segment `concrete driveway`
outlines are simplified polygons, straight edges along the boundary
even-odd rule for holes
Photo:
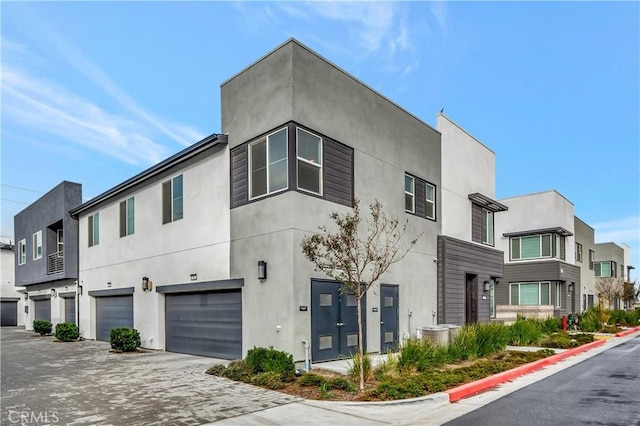
[[[203,374],[208,366],[226,361],[202,357],[164,352],[151,352],[127,354],[111,353],[109,343],[89,341],[67,343],[56,342],[53,337],[42,337],[19,328],[2,328],[0,332],[1,392],[1,424],[129,425],[138,424],[198,425],[235,417],[291,403],[299,399],[287,395]]]

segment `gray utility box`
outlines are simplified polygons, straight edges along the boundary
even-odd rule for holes
[[[445,345],[448,343],[449,335],[449,328],[442,326],[430,326],[422,328],[422,336],[423,340],[427,339],[438,345]]]
[[[448,328],[448,341],[451,342],[453,341],[460,331],[462,327],[458,325],[452,324],[440,324],[437,326],[441,327],[445,327]]]

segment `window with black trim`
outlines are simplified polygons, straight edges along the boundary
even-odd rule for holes
[[[510,238],[510,248],[511,260],[521,260],[547,258],[556,258],[564,260],[564,252],[565,238],[556,234],[540,234],[517,237]]]
[[[415,213],[415,180],[412,176],[405,174],[405,211],[411,213]]]
[[[88,246],[91,247],[99,244],[99,211],[88,217]]]
[[[27,254],[26,239],[23,239],[18,242],[18,265],[24,265],[26,262]]]
[[[436,187],[424,180],[406,172],[404,178],[405,212],[424,218],[436,221]]]
[[[596,253],[592,250],[589,250],[589,268],[590,270],[594,270],[595,254]]]
[[[42,258],[42,231],[40,230],[33,234],[33,260],[37,260],[41,258]]]
[[[162,210],[163,224],[179,220],[183,218],[183,175],[180,175],[162,183]]]
[[[263,139],[254,142],[249,145],[249,199],[253,199],[273,193],[284,190],[288,188],[288,143],[287,128],[283,128],[268,135]]]
[[[435,186],[428,183],[426,183],[426,192],[425,197],[426,201],[426,205],[425,212],[426,218],[430,219],[435,220],[435,205],[436,201],[435,196]]]
[[[318,195],[322,195],[322,138],[297,126],[296,130],[297,156],[297,185],[298,189],[310,192]]]
[[[135,230],[135,206],[134,197],[127,198],[127,200],[120,202],[119,208],[120,212],[120,237],[122,237],[134,234]]]
[[[582,244],[576,242],[575,251],[575,260],[578,262],[582,262]]]

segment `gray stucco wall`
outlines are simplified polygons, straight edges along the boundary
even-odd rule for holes
[[[584,296],[592,295],[594,300],[597,300],[597,294],[595,291],[595,271],[589,268],[589,250],[596,251],[594,239],[595,239],[594,229],[578,218],[576,216],[574,230],[576,243],[582,244],[582,261],[575,260],[575,265],[580,268],[581,291],[583,295],[583,299],[581,302],[581,308],[585,309]]]
[[[476,281],[478,298],[476,307],[478,314],[478,322],[487,322],[490,318],[489,294],[483,293],[483,281],[503,277],[503,253],[498,250],[446,236],[438,236],[438,323],[465,325],[465,298],[466,274],[477,275]],[[487,296],[486,300],[482,298],[483,294]]]
[[[440,133],[295,41],[290,41],[222,85],[222,130],[229,133],[229,143],[232,148],[291,120],[354,149],[354,193],[361,201],[363,215],[368,213],[367,205],[377,199],[382,202],[387,215],[408,221],[407,237],[423,234],[412,252],[383,277],[383,282],[400,285],[400,334],[414,332],[416,327],[432,324],[432,311],[436,309],[436,240],[441,228],[440,223],[408,215],[404,212],[404,173],[409,172],[436,185],[437,192],[440,185]],[[270,345],[290,351],[297,360],[305,358],[302,341],[310,338],[310,311],[300,311],[300,305],[311,308],[310,287],[312,278],[324,278],[301,253],[300,242],[304,235],[311,235],[322,225],[329,225],[332,211],[345,212],[350,208],[295,191],[288,191],[231,209],[231,276],[246,279],[243,294],[243,338],[246,349],[256,345]],[[368,295],[367,320],[367,350],[374,352],[380,349],[378,302],[379,296]],[[268,279],[261,283],[257,278],[257,260],[268,261]],[[435,212],[440,217],[440,203]],[[414,312],[410,318],[407,313],[410,309]]]
[[[63,181],[32,204],[16,215],[14,219],[14,232],[17,247],[20,240],[25,239],[27,247],[26,263],[18,266],[18,256],[16,256],[16,285],[23,286],[55,280],[68,279],[74,279],[78,277],[78,222],[70,216],[69,211],[82,203],[82,188],[81,184]],[[47,255],[56,252],[55,232],[49,232],[47,228],[61,221],[63,225],[64,245],[64,272],[47,276]],[[42,239],[43,253],[41,259],[33,260],[33,234],[42,230]]]

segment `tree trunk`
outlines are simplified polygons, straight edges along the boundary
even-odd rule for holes
[[[358,351],[359,355],[358,357],[358,361],[360,365],[360,382],[359,387],[360,391],[364,391],[364,360],[363,337],[362,318],[361,305],[361,301],[362,293],[361,295],[361,288],[357,293],[357,307],[358,329]]]

